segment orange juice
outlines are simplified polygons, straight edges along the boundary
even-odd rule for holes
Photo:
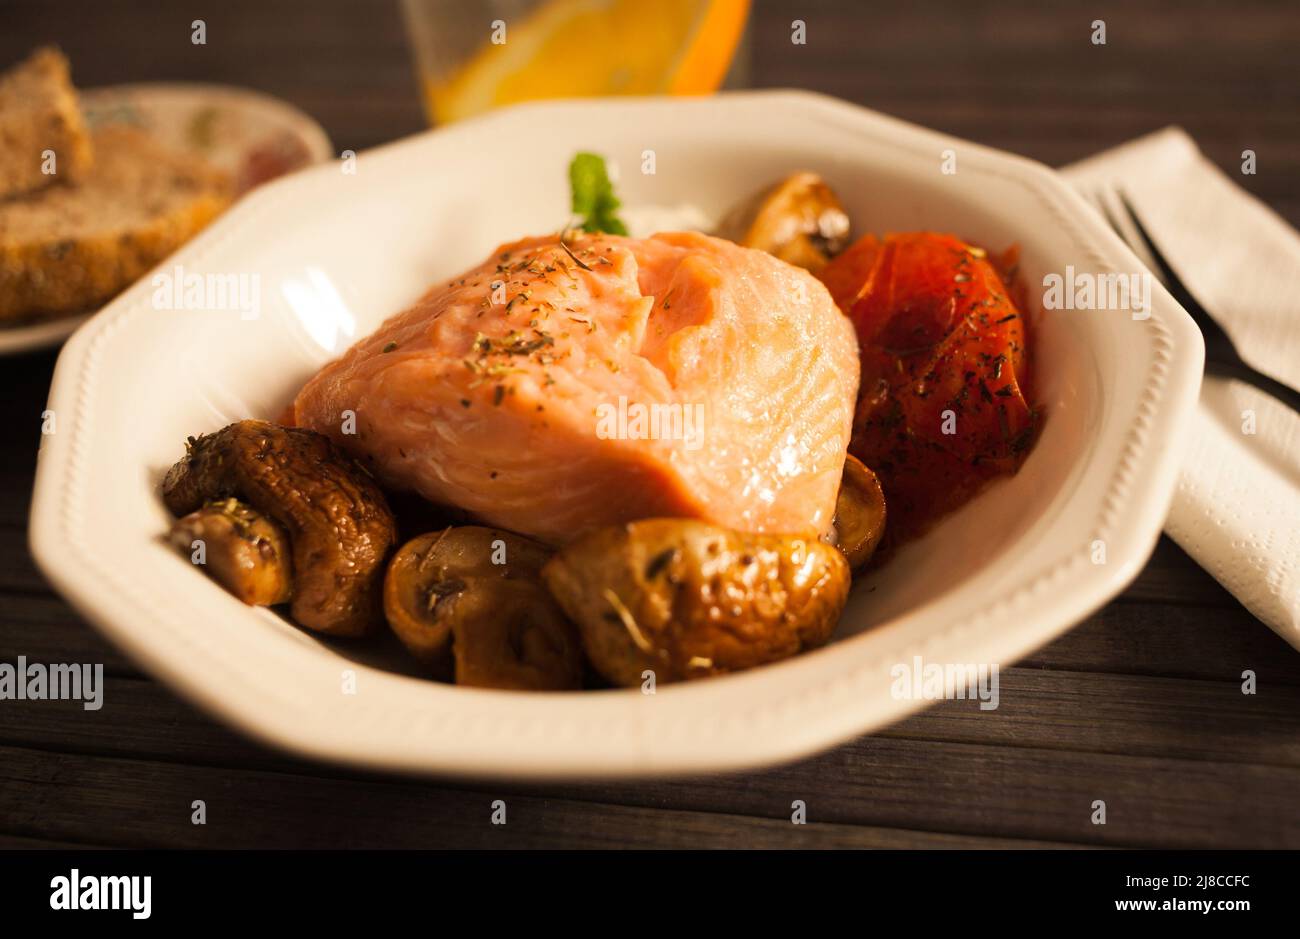
[[[535,99],[615,95],[706,94],[718,89],[736,65],[749,10],[749,0],[479,0],[475,2],[440,0],[405,0],[404,6],[420,72],[426,108],[432,123],[450,122],[506,104]]]

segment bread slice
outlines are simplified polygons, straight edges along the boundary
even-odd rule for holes
[[[91,146],[71,81],[68,60],[54,47],[44,47],[34,52],[29,58],[0,75],[0,199],[39,190],[59,181],[74,181],[84,176],[92,162]]]
[[[51,187],[34,194],[0,202],[0,322],[71,314],[100,305],[145,273],[219,214],[233,198],[229,177],[200,160],[171,151],[140,130],[124,125],[108,125],[92,133],[95,163],[82,182]]]

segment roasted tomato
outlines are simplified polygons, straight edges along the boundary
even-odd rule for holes
[[[1015,471],[1033,439],[1038,419],[1029,402],[1025,319],[1014,297],[1009,274],[979,249],[949,235],[923,232],[862,237],[818,274],[856,328],[862,360],[860,393],[850,450],[879,476],[889,509],[887,541],[893,544],[921,532],[940,516],[958,507],[993,477]]]

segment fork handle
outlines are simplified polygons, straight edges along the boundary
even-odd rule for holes
[[[1265,392],[1300,413],[1300,391],[1257,370],[1243,362],[1228,362],[1213,360],[1206,360],[1206,372],[1217,377],[1235,378]]]

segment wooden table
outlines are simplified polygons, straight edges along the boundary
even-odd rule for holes
[[[803,763],[730,777],[619,785],[450,785],[354,773],[291,759],[244,740],[182,703],[105,643],[45,585],[26,551],[26,524],[41,413],[55,355],[0,360],[10,440],[0,452],[0,661],[103,662],[109,677],[104,710],[90,714],[71,702],[0,702],[0,846],[353,847],[1023,846],[1039,844],[1186,847],[1300,847],[1300,659],[1167,539],[1126,593],[1064,637],[1002,672],[1000,709],[982,713],[968,702],[949,702]],[[1169,123],[1182,124],[1233,178],[1244,148],[1258,152],[1259,174],[1241,181],[1295,224],[1300,220],[1300,84],[1294,64],[1300,21],[1294,2],[1150,3],[939,2],[870,4],[760,1],[752,28],[752,84],[817,89],[962,136],[1060,164]],[[399,17],[393,3],[235,1],[207,10],[208,45],[189,43],[193,5],[9,2],[0,5],[0,62],[12,61],[41,40],[62,43],[83,86],[138,80],[186,79],[238,83],[283,96],[321,119],[339,149],[368,147],[420,129],[421,115]],[[511,805],[507,827],[488,825],[490,801],[503,796]],[[807,46],[788,42],[794,18],[807,21]],[[806,801],[810,825],[789,823],[794,799]],[[191,825],[190,803],[206,800],[208,825]],[[1089,42],[1094,19],[1107,21],[1107,45]],[[1241,694],[1242,670],[1257,672],[1258,694]],[[1107,824],[1091,824],[1092,802],[1107,802]]]

